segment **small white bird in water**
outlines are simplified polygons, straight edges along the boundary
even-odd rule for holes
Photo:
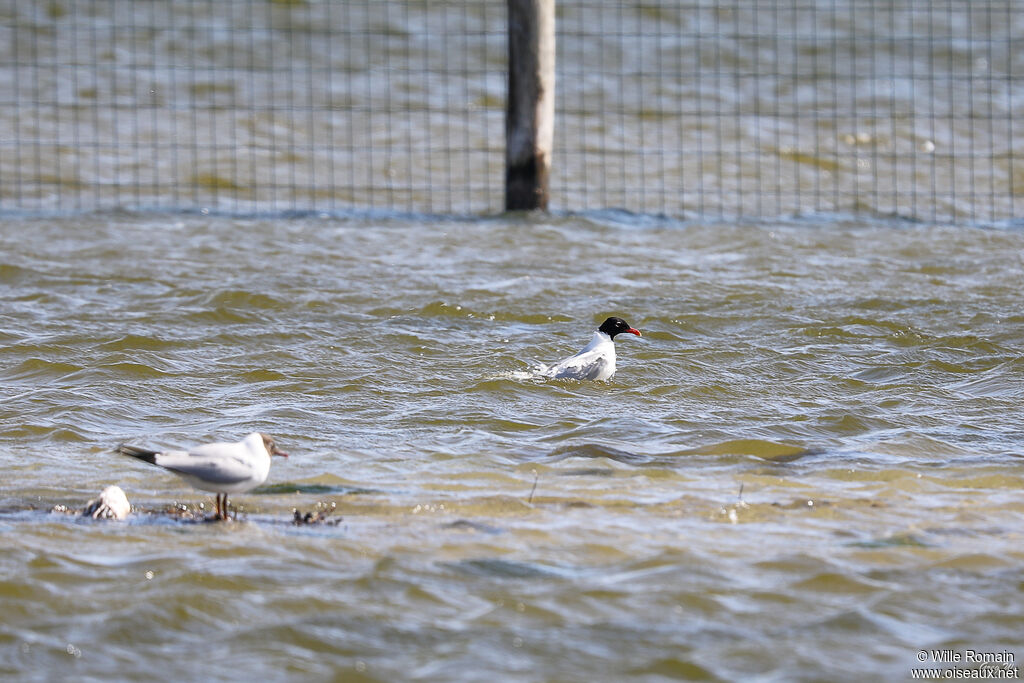
[[[549,378],[606,381],[614,375],[616,368],[616,358],[614,337],[621,333],[629,333],[642,336],[640,331],[632,327],[622,319],[617,317],[609,317],[600,326],[587,346],[573,356],[542,370],[541,375]]]
[[[198,446],[188,451],[155,451],[122,444],[117,450],[121,454],[133,457],[166,469],[180,476],[197,489],[216,493],[216,519],[228,520],[228,493],[238,493],[248,491],[263,483],[268,477],[272,454],[288,458],[288,454],[278,449],[272,437],[255,431],[241,441],[232,443],[218,442]]]
[[[131,506],[123,490],[114,484],[103,489],[98,498],[88,501],[81,514],[94,519],[112,519],[123,520],[130,514]]]

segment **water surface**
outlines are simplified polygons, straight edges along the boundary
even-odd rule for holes
[[[607,212],[583,215],[463,219],[373,214],[304,218],[110,214],[0,221],[0,673],[9,678],[231,678],[385,680],[660,680],[847,680],[907,678],[921,649],[1012,651],[1021,659],[1024,484],[1020,287],[1024,234],[1017,230],[815,218],[761,225],[701,225]],[[161,448],[242,436],[256,429],[273,433],[292,458],[275,461],[266,486],[235,498],[239,522],[205,525],[169,514],[175,504],[198,516],[213,499],[163,472],[112,453],[122,440]],[[645,334],[618,341],[619,373],[607,384],[520,378],[523,372],[577,351],[607,315],[620,315]],[[68,513],[114,482],[124,488],[138,511],[125,523],[83,521]],[[327,523],[295,526],[295,511],[325,513]]]

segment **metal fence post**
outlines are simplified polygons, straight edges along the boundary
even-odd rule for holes
[[[547,209],[549,196],[549,176],[554,125],[555,37],[555,0],[508,0],[508,42],[509,62],[508,95],[506,114],[506,163],[505,210]]]

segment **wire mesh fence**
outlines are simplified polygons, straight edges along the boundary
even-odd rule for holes
[[[375,209],[466,214],[499,212],[503,206],[504,118],[507,61],[505,0],[0,0],[0,210],[76,211],[118,207],[263,212]],[[700,218],[766,218],[811,213],[894,215],[929,221],[1005,221],[1021,216],[1024,175],[1012,114],[1024,104],[1024,2],[1004,0],[558,0],[556,128],[550,206],[564,211],[609,208]]]
[[[0,199],[6,207],[86,209],[108,206],[210,208],[233,211],[326,210],[360,207],[462,212],[493,210],[500,202],[500,178],[504,47],[501,2],[273,2],[269,0],[20,0],[3,2],[0,56],[3,127],[10,132],[0,144]]]
[[[560,29],[560,119],[558,189],[567,206],[609,205],[674,214],[769,216],[814,212],[859,212],[946,221],[1007,219],[1020,214],[1020,142],[1014,139],[1013,114],[1021,105],[1024,7],[1019,1],[803,0],[614,4],[582,0],[565,4]]]

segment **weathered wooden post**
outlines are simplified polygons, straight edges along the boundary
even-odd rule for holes
[[[506,116],[506,210],[547,209],[549,196],[549,177],[554,125],[555,91],[555,0],[508,0],[509,83]]]

